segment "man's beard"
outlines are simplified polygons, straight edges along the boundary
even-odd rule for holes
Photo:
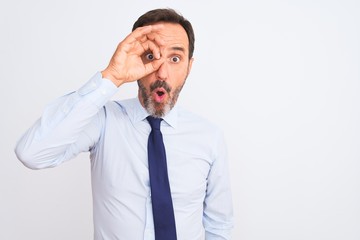
[[[160,118],[164,117],[174,106],[176,102],[184,84],[175,89],[172,95],[172,88],[164,81],[157,80],[157,81],[150,85],[150,92],[147,92],[147,90],[143,84],[142,85],[141,81],[137,81],[138,83],[139,89],[143,102],[145,108],[149,115]],[[159,87],[164,88],[167,93],[168,97],[167,101],[161,103],[155,102],[151,96],[152,91]]]

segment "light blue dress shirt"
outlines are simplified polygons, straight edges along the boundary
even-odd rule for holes
[[[94,240],[154,240],[154,233],[147,156],[147,144],[150,127],[146,119],[147,113],[137,98],[115,102],[110,100],[117,90],[116,86],[110,81],[101,77],[99,72],[77,91],[57,99],[46,108],[42,116],[18,141],[15,151],[19,159],[28,167],[34,169],[54,167],[77,156],[81,152],[90,151],[93,196]],[[226,147],[223,135],[219,128],[208,121],[179,107],[175,106],[163,119],[161,126],[167,157],[169,178],[174,208],[178,240],[228,240],[233,226],[233,213],[229,179]]]

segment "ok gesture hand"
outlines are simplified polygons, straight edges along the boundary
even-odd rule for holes
[[[160,47],[164,45],[164,42],[156,32],[164,27],[158,24],[156,25],[151,25],[137,28],[131,33],[121,42],[120,42],[107,67],[102,73],[102,76],[112,81],[118,87],[124,83],[135,81],[155,71],[160,67],[164,60],[161,58]],[[143,61],[144,55],[146,53],[152,53],[154,59],[151,61]]]

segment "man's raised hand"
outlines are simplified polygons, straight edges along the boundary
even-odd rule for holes
[[[121,42],[120,42],[107,67],[102,73],[102,76],[112,81],[117,86],[123,85],[123,83],[135,81],[155,71],[160,67],[164,60],[161,57],[160,47],[164,45],[164,43],[157,31],[164,27],[160,24],[156,24],[137,28],[131,33]],[[144,61],[144,53],[152,53],[154,59],[151,61]]]

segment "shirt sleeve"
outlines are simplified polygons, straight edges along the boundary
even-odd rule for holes
[[[219,135],[216,139],[218,140],[214,159],[208,178],[207,190],[204,202],[204,209],[203,224],[204,224],[206,240],[231,240],[231,233],[233,226],[233,211],[232,200],[228,167],[227,151],[225,141],[222,133],[219,133]]]
[[[39,169],[57,166],[63,162],[71,159],[81,152],[89,151],[90,147],[95,144],[99,137],[102,123],[101,122],[102,109],[105,104],[116,92],[117,88],[110,80],[102,78],[101,73],[97,72],[91,79],[78,90],[69,94],[63,96],[50,103],[45,109],[41,118],[36,121],[34,125],[27,130],[16,143],[15,152],[19,160],[26,166],[32,169]]]

